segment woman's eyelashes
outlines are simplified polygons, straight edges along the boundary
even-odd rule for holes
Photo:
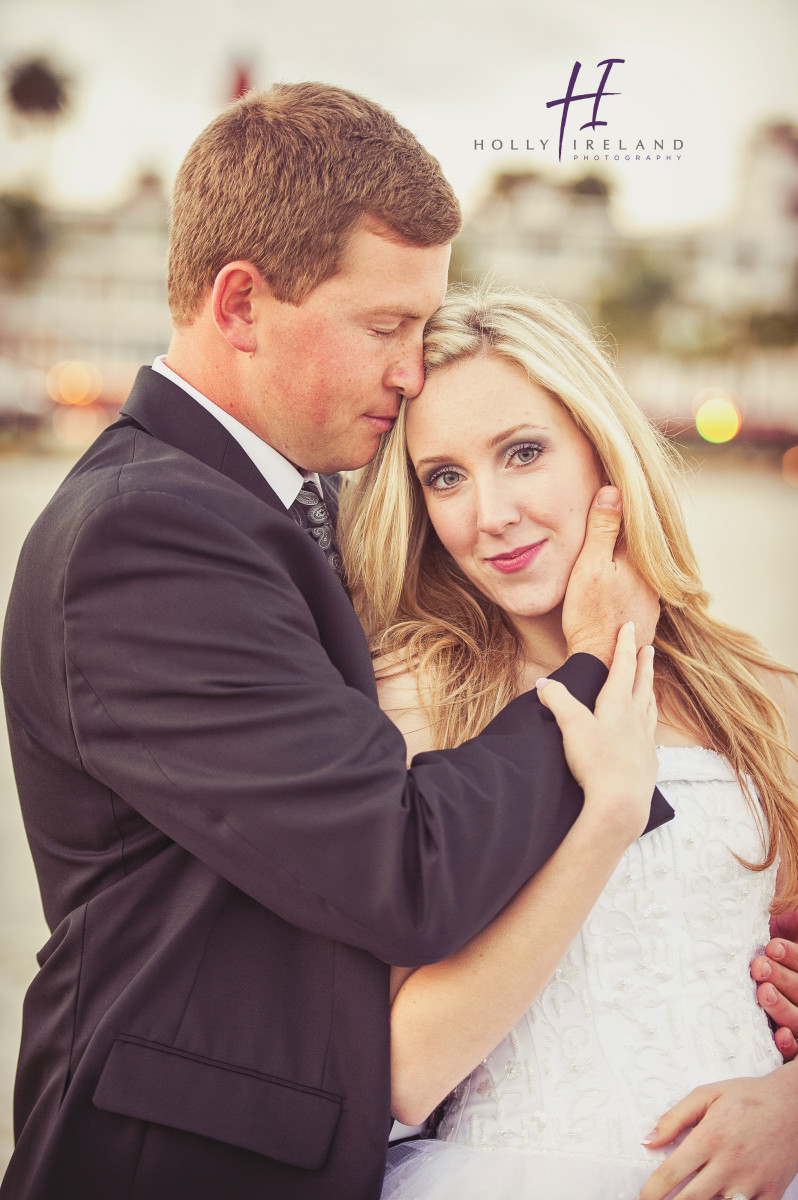
[[[510,465],[515,458],[517,466],[526,466],[536,461],[540,455],[544,452],[544,446],[537,442],[525,442],[514,445],[506,453],[506,464]]]
[[[430,473],[427,477],[422,479],[422,485],[435,491],[447,491],[452,490],[463,477],[461,472],[455,466],[449,466],[441,467]]]
[[[503,465],[509,469],[519,469],[534,464],[545,450],[544,446],[537,442],[526,441],[514,444],[503,452]],[[436,468],[421,478],[422,486],[438,493],[454,490],[464,477],[464,474],[454,463]]]

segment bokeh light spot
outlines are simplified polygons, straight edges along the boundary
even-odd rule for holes
[[[74,361],[66,361],[55,364],[47,375],[47,390],[52,399],[57,403],[69,405],[84,405],[93,403],[99,396],[102,390],[102,381],[99,371],[91,363]]]
[[[695,422],[697,431],[704,440],[716,444],[728,442],[736,436],[741,426],[741,415],[735,404],[725,396],[715,396],[704,401],[695,413]]]

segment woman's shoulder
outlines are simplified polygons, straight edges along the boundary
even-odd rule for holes
[[[404,736],[407,747],[408,764],[415,755],[435,748],[432,730],[427,708],[424,703],[418,677],[404,652],[399,649],[380,656],[373,662],[380,706]]]
[[[373,665],[381,708],[388,714],[408,708],[420,707],[421,703],[418,679],[410,664],[404,651],[399,650],[380,655],[373,660]]]

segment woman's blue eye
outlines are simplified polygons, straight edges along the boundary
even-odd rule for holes
[[[526,465],[535,461],[542,452],[542,447],[537,444],[530,443],[514,447],[509,453],[508,460],[516,459],[520,465]]]
[[[432,476],[428,482],[428,486],[438,490],[448,490],[455,486],[460,481],[460,473],[453,470],[445,469]]]

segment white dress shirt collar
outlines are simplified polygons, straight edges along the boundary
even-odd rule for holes
[[[287,509],[293,504],[305,480],[312,480],[321,489],[318,473],[300,471],[282,455],[234,417],[214,403],[174,372],[164,361],[165,355],[160,355],[154,361],[151,368],[180,387],[223,425],[242,448]]]

